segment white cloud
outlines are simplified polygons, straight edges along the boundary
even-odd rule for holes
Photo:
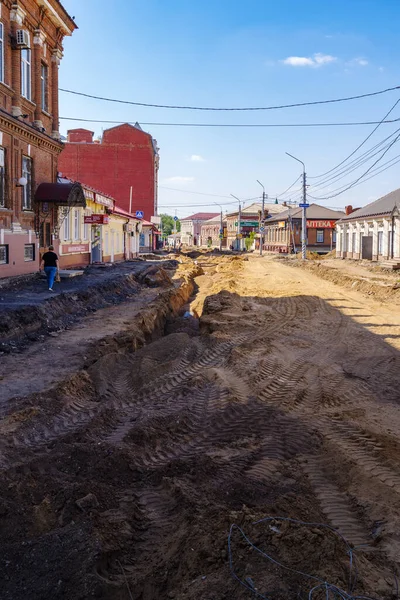
[[[349,61],[348,65],[351,66],[366,66],[369,64],[368,60],[362,57],[357,57]]]
[[[379,69],[379,72],[384,72],[385,68],[384,70],[384,67],[380,66],[382,67],[379,67],[378,71]]]
[[[195,162],[204,162],[205,160],[201,155],[197,155],[193,154],[189,159],[190,161]]]
[[[333,56],[320,53],[315,53],[312,57],[308,57],[290,56],[283,60],[283,64],[295,67],[302,67],[306,66],[313,67],[320,67],[336,61],[338,59]]]
[[[174,176],[172,177],[171,177],[164,179],[164,182],[173,183],[187,183],[192,182],[194,181],[194,177]]]

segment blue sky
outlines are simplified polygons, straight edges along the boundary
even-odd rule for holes
[[[60,87],[97,95],[149,103],[223,107],[266,106],[358,95],[399,85],[400,51],[397,39],[400,8],[398,0],[337,0],[333,2],[286,0],[204,0],[200,2],[185,0],[113,0],[112,5],[104,0],[62,0],[80,28],[64,42],[65,51],[60,73]],[[158,125],[141,125],[157,139],[160,149],[160,211],[173,213],[176,208],[179,216],[198,211],[220,209],[212,204],[219,201],[227,211],[232,208],[231,199],[193,194],[197,192],[226,196],[232,193],[242,198],[256,197],[262,191],[255,179],[262,181],[270,198],[282,192],[300,175],[301,167],[285,155],[286,150],[305,161],[310,183],[319,182],[310,178],[327,171],[343,160],[372,131],[373,126],[297,128],[166,127]],[[285,110],[248,112],[205,112],[148,108],[114,104],[60,93],[60,114],[64,117],[140,122],[238,124],[379,121],[400,96],[400,90],[371,98],[338,104]],[[333,199],[321,201],[326,206],[362,205],[400,186],[397,165],[367,182]],[[309,187],[310,194],[322,196],[359,176],[371,165],[373,161],[322,191]],[[85,127],[99,133],[110,124],[61,120],[63,134],[68,128]],[[383,124],[360,152],[364,151],[395,131],[397,124]],[[382,160],[382,164],[399,153],[400,139]],[[400,103],[390,117],[400,118]]]

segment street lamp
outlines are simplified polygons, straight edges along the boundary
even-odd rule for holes
[[[302,237],[301,241],[302,245],[302,260],[306,260],[306,246],[307,242],[306,235],[306,210],[307,206],[306,189],[306,177],[305,166],[304,162],[287,152],[285,153],[298,162],[302,164],[303,168],[303,202],[299,205],[302,209]]]
[[[241,232],[241,201],[239,198],[232,194],[230,194],[231,196],[237,200],[238,200],[239,204],[238,218],[238,222],[237,235],[238,235],[237,242],[237,250],[239,250],[240,252],[241,246],[241,242],[240,238]]]
[[[260,256],[262,256],[262,252],[264,239],[264,236],[261,231],[261,227],[265,228],[264,227],[264,219],[265,199],[266,197],[264,185],[258,180],[256,180],[263,189],[262,203],[262,207],[259,231],[260,229]]]
[[[220,252],[222,252],[222,248],[223,230],[223,210],[221,205],[215,202],[214,203],[214,204],[220,207],[220,233],[219,237],[220,245]]]

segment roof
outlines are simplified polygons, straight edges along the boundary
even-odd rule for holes
[[[378,216],[391,215],[392,211],[397,207],[400,211],[400,189],[397,189],[375,201],[343,217],[341,220],[346,221],[359,219],[374,216]]]
[[[214,217],[206,221],[201,225],[211,225],[220,224],[221,220],[221,215],[219,214]],[[223,217],[222,222],[226,221],[226,219],[227,218]]]
[[[337,220],[341,219],[345,215],[344,211],[336,211],[320,205],[314,203],[309,205],[309,208],[307,208],[307,218],[311,219],[330,220]],[[284,207],[285,210],[278,215],[276,215],[268,219],[268,223],[273,222],[284,220],[288,219],[289,213],[289,209],[286,207]],[[293,218],[302,218],[302,208],[296,207],[292,207],[290,210],[290,216]]]
[[[259,211],[262,209],[262,202],[258,203],[254,203],[248,206],[241,209],[241,215],[252,216],[258,216]],[[269,212],[267,213],[271,215],[275,215],[282,212],[287,209],[282,205],[274,203],[264,203],[264,210]],[[238,215],[238,209],[228,214],[230,216]]]
[[[134,215],[125,210],[118,206],[114,205],[113,214],[119,215],[127,218],[131,218],[137,220],[141,220]]]
[[[114,201],[115,199],[111,196],[110,195],[82,182],[75,182],[72,180],[59,174],[57,178],[57,183],[68,184],[79,183],[82,187],[83,188],[91,191],[102,196],[110,199]]]
[[[189,216],[179,220],[181,221],[198,220],[200,220],[207,221],[217,216],[221,213],[204,213],[200,212]]]
[[[150,227],[156,229],[156,225],[148,221],[143,219],[142,222],[141,220],[143,226],[148,227]]]

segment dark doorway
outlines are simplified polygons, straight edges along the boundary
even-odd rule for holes
[[[362,239],[362,254],[361,258],[363,259],[372,260],[372,250],[373,240],[372,236],[363,236]]]

